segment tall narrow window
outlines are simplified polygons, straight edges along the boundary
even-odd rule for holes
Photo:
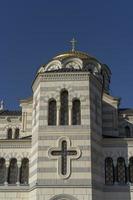
[[[9,184],[16,184],[17,180],[18,170],[17,161],[14,157],[13,159],[11,159],[9,168],[8,181]]]
[[[60,117],[60,125],[68,125],[68,91],[64,90],[61,92],[60,100],[61,102]]]
[[[48,125],[56,125],[56,110],[57,112],[56,105],[56,101],[52,99],[52,100],[49,101],[48,110]]]
[[[126,137],[131,137],[130,127],[129,126],[125,126],[125,133]]]
[[[105,184],[110,185],[112,185],[114,182],[114,167],[112,158],[109,157],[105,159]]]
[[[7,139],[12,139],[12,129],[10,127],[7,132]]]
[[[15,139],[18,139],[19,137],[19,128],[16,128],[15,131]]]
[[[6,176],[6,171],[5,160],[6,159],[2,158],[0,160],[0,184],[4,184]]]
[[[81,108],[80,104],[80,100],[76,99],[75,99],[72,104],[72,125],[80,125],[81,123],[81,109],[80,106]]]
[[[23,184],[28,184],[29,180],[28,182],[29,178],[29,160],[26,158],[25,157],[22,161],[22,163],[20,173],[20,183]]]
[[[132,156],[129,160],[129,182],[133,183],[133,158]]]
[[[120,157],[119,157],[117,161],[117,182],[120,184],[125,184],[126,182],[126,167],[124,158]]]

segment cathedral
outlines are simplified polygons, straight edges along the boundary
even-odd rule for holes
[[[46,64],[39,67],[32,84],[32,96],[27,99],[20,100],[20,110],[13,111],[4,109],[3,102],[1,102],[0,113],[0,200],[133,200],[133,109],[120,108],[120,98],[112,96],[110,92],[111,71],[107,65],[102,63],[96,58],[86,53],[75,50],[74,40],[72,42],[72,50],[60,54],[55,56]]]

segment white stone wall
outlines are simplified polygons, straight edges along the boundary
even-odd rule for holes
[[[107,94],[103,93],[102,114],[102,123],[103,131],[103,135],[110,136],[119,136],[118,121],[118,110],[119,102],[119,98],[116,98]]]
[[[6,191],[0,191],[0,200],[28,200],[29,198],[29,193],[24,191],[16,191],[14,192],[10,190],[8,191],[4,192]]]
[[[36,195],[38,195],[38,199],[44,198],[49,199],[55,195],[62,194],[72,194],[76,197],[81,199],[91,199],[90,188],[88,194],[83,188],[86,186],[91,186],[91,162],[90,139],[90,111],[89,80],[88,75],[84,74],[80,74],[72,74],[71,75],[65,74],[58,75],[54,74],[44,75],[41,79],[39,83],[39,81],[33,85],[34,94],[33,101],[33,106],[37,101],[36,110],[37,111],[33,111],[33,127],[32,132],[33,138],[32,143],[31,162],[30,175],[31,177],[30,182],[30,186],[35,188],[39,186],[43,187],[43,189],[36,189]],[[58,125],[53,127],[48,125],[48,103],[49,99],[54,98],[57,102],[57,109],[61,108],[60,107],[60,93],[62,89],[67,89],[69,96],[69,108],[71,111],[72,105],[72,101],[76,96],[81,102],[81,125],[77,126],[72,126],[69,119],[69,125],[63,126]],[[50,159],[48,153],[49,149],[54,147],[58,147],[58,142],[62,136],[70,139],[71,147],[79,148],[81,152],[81,156],[77,159],[71,161],[71,173],[68,179],[63,179],[59,176],[58,169],[58,161],[54,159]],[[60,187],[64,187],[64,190],[60,189],[60,193],[58,188],[52,189],[52,194],[47,194],[48,188],[46,191],[47,186]],[[69,189],[70,186],[76,188],[74,189]],[[77,189],[79,185],[82,189]],[[33,196],[31,195],[33,199],[34,194],[33,190]]]
[[[22,109],[22,118],[21,129],[21,133],[22,137],[24,137],[28,136],[32,134],[32,119],[33,109],[33,105],[32,98],[25,100],[21,101],[20,107],[21,105]]]
[[[64,197],[65,198],[72,200],[72,199],[75,200],[92,200],[91,188],[80,188],[82,187],[78,188],[79,187],[75,188],[74,187],[72,188],[62,188],[60,187],[52,188],[48,187],[50,188],[38,188],[32,191],[31,190],[30,196],[30,200],[53,200],[54,198],[57,199],[59,198],[60,199]]]
[[[0,119],[0,139],[7,139],[7,133],[9,128],[13,129],[12,130],[12,131],[13,139],[15,134],[15,129],[18,128],[19,128],[20,132],[20,138],[21,136],[21,116],[2,116],[1,114]]]

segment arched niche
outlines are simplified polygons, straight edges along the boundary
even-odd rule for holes
[[[68,194],[60,194],[58,195],[57,195],[51,198],[50,200],[78,200],[78,199]]]

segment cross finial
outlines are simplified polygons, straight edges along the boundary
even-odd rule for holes
[[[71,42],[72,46],[72,51],[75,51],[75,47],[77,42],[74,37],[70,42]]]

